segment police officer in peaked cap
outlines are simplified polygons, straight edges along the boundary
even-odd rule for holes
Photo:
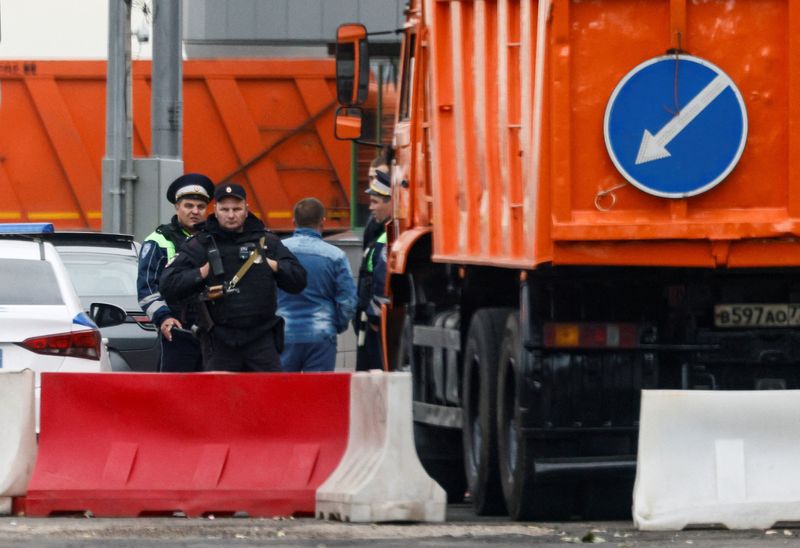
[[[174,261],[165,268],[160,281],[163,293],[168,299],[195,300],[207,313],[200,312],[207,323],[202,329],[205,365],[208,370],[233,371],[239,372],[280,371],[280,354],[283,342],[283,321],[277,314],[277,287],[291,294],[300,293],[306,286],[306,272],[298,260],[273,232],[268,231],[262,221],[248,211],[245,189],[238,184],[224,183],[216,187],[214,213],[209,216],[201,231],[184,245]]]
[[[385,281],[385,246],[386,242],[385,225],[392,217],[392,201],[388,159],[383,154],[373,161],[369,171],[369,184],[366,192],[370,198],[369,208],[371,215],[364,232],[362,261],[359,269],[357,293],[358,301],[354,325],[357,337],[356,370],[383,369],[381,341],[379,330],[380,322],[380,304],[386,301],[383,288]]]
[[[172,331],[176,328],[188,327],[196,323],[195,311],[192,305],[182,305],[175,301],[165,300],[159,289],[159,280],[164,268],[173,258],[185,240],[196,233],[207,218],[207,208],[214,191],[214,184],[207,176],[197,173],[186,173],[171,183],[166,194],[167,201],[175,205],[176,213],[169,223],[160,225],[144,240],[140,254],[137,284],[139,304],[160,331],[161,356],[159,370],[166,372],[191,372],[203,370],[201,348],[198,340],[187,331]]]

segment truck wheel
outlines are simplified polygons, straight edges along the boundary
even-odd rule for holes
[[[497,401],[497,366],[503,327],[510,310],[505,308],[478,309],[473,315],[467,337],[463,359],[463,439],[464,463],[468,487],[476,513],[481,515],[504,514],[505,510],[497,463],[496,405]]]
[[[503,495],[510,517],[515,520],[546,519],[566,519],[571,517],[574,485],[536,483],[535,458],[532,442],[528,441],[522,433],[521,419],[523,406],[534,402],[521,402],[519,389],[525,382],[521,375],[522,355],[522,346],[518,314],[510,314],[507,320],[499,357],[498,384],[498,412],[497,419],[499,468]]]

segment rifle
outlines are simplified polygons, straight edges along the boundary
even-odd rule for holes
[[[198,314],[199,324],[191,327],[191,332],[196,336],[200,336],[204,333],[209,333],[214,326],[214,322],[207,308],[207,302],[216,300],[231,294],[238,294],[240,290],[236,287],[239,281],[244,277],[256,260],[265,243],[265,239],[263,236],[259,241],[259,248],[252,251],[246,261],[229,281],[207,287],[193,300]],[[222,264],[218,249],[212,239],[212,246],[208,253],[209,261],[212,271],[216,275],[221,275],[223,271]]]

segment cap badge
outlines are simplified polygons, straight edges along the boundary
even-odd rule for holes
[[[227,186],[226,189],[225,189],[227,193],[231,193],[232,192],[232,188],[229,186]]]

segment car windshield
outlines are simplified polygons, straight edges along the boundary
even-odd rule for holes
[[[62,259],[69,273],[79,297],[135,297],[136,293],[137,267],[137,258],[132,256],[98,253],[71,253],[61,253]]]
[[[7,259],[0,259],[0,305],[60,305],[64,303],[53,268],[47,261],[39,260]]]

